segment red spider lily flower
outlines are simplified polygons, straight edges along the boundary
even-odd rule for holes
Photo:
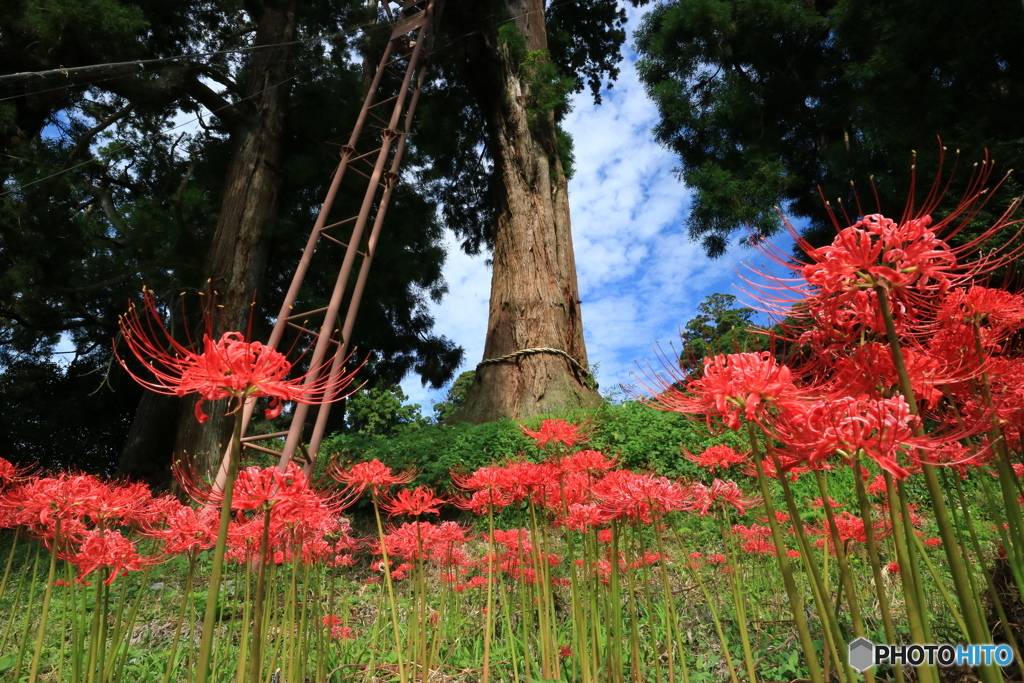
[[[28,472],[28,468],[19,467],[4,458],[0,458],[0,492],[7,486],[18,482],[22,480]]]
[[[810,471],[809,467],[805,465],[799,460],[780,450],[774,454],[781,466],[782,474],[790,481],[797,481],[800,476]],[[777,470],[774,458],[765,458],[762,462],[762,466],[765,476],[769,478],[778,479],[780,474]],[[742,474],[752,477],[759,476],[755,465],[752,461],[744,464],[740,471]],[[827,465],[822,465],[822,469],[827,469]]]
[[[898,561],[894,561],[886,566],[885,569],[891,574],[900,574],[900,566]]]
[[[538,448],[545,450],[549,443],[560,443],[570,448],[580,443],[590,440],[593,429],[583,429],[579,426],[570,424],[560,419],[553,420],[543,420],[540,429],[536,431],[528,429],[525,425],[521,427],[525,434],[536,441]]]
[[[933,220],[949,182],[939,172],[922,206],[914,207],[915,192],[912,187],[903,215],[896,221],[879,214],[865,216],[844,229],[830,205],[825,206],[838,234],[830,246],[815,249],[785,220],[787,228],[807,258],[805,262],[794,261],[789,255],[769,245],[759,245],[765,255],[797,276],[796,281],[755,272],[766,284],[748,283],[759,292],[762,304],[772,315],[802,321],[790,327],[795,331],[803,325],[823,324],[826,337],[831,331],[828,318],[844,310],[857,309],[857,324],[844,331],[852,342],[857,325],[880,334],[878,291],[885,295],[901,335],[910,334],[923,338],[933,333],[926,326],[911,330],[905,323],[926,311],[935,312],[937,299],[959,287],[970,284],[1017,259],[1024,248],[1020,243],[1021,221],[1013,217],[1021,202],[1015,199],[1005,213],[978,236],[955,246],[951,240],[973,221],[993,194],[986,186],[994,166],[986,159],[977,168],[962,201],[940,220]],[[818,305],[832,313],[809,315]],[[810,297],[813,305],[802,303]],[[846,323],[836,320],[840,329]]]
[[[86,533],[81,543],[79,552],[69,560],[79,568],[79,579],[102,567],[111,571],[104,584],[110,585],[120,574],[144,569],[152,561],[139,555],[134,544],[117,531],[107,530],[94,530]]]
[[[636,474],[627,470],[619,470],[611,472],[593,486],[593,495],[605,512],[616,518],[625,518],[652,524],[654,515],[660,515],[684,509],[687,503],[686,494],[682,487],[664,477]]]
[[[866,492],[870,495],[879,496],[887,496],[887,486],[883,475],[880,474],[875,476],[866,488]]]
[[[416,516],[427,514],[439,514],[440,507],[447,501],[435,495],[428,487],[420,486],[413,490],[403,489],[395,496],[384,502],[381,506],[389,516],[401,515]]]
[[[938,547],[942,545],[942,539],[937,537],[935,538],[930,538],[923,541],[923,545],[930,547]]]
[[[638,569],[642,567],[656,564],[665,560],[669,559],[669,555],[663,555],[657,552],[647,551],[642,556],[632,562],[629,563],[629,567],[633,569]],[[692,566],[696,566],[694,563]]]
[[[762,499],[757,496],[745,498],[743,492],[735,482],[731,480],[725,480],[715,479],[709,491],[709,495],[712,501],[733,506],[737,511],[738,514],[745,514],[748,509],[762,504]]]
[[[586,532],[608,523],[613,517],[597,504],[583,504],[575,503],[568,506],[565,515],[556,519],[556,523],[569,529],[582,532]]]
[[[578,473],[598,476],[613,469],[619,464],[615,458],[610,458],[599,451],[593,450],[582,450],[575,453],[564,456],[558,461],[558,467],[564,473]]]
[[[195,393],[201,397],[195,408],[197,420],[201,423],[209,419],[202,409],[203,401],[234,398],[241,402],[249,398],[269,397],[270,405],[265,414],[269,419],[278,416],[285,400],[314,405],[345,399],[344,389],[351,384],[355,373],[343,374],[332,380],[324,366],[288,380],[293,367],[285,355],[258,342],[249,341],[240,332],[226,332],[215,340],[212,333],[213,323],[208,314],[201,352],[193,351],[174,339],[164,324],[152,292],[144,289],[143,300],[145,312],[141,314],[134,304],[130,304],[129,312],[120,319],[120,330],[128,349],[146,368],[154,379],[147,379],[134,372],[124,360],[118,356],[122,366],[139,384],[158,393],[180,396]]]
[[[300,498],[304,502],[308,501],[307,496],[310,492],[305,474],[294,462],[289,462],[285,471],[275,467],[248,467],[239,472],[236,479],[234,493],[231,504],[232,510],[243,510],[270,509],[279,503]]]
[[[124,511],[124,500],[119,494],[119,487],[111,488],[92,475],[70,475],[61,473],[55,477],[42,477],[34,478],[13,487],[0,498],[0,509],[8,509],[12,524],[25,526],[29,533],[48,541],[53,539],[57,521],[61,524],[61,537],[68,538],[88,530],[91,516],[95,514],[105,519],[115,515],[114,509],[120,511],[126,520],[132,520],[132,515]],[[147,501],[150,493],[146,489],[145,493]]]
[[[461,499],[456,499],[451,501],[456,507],[473,512],[478,515],[484,515],[491,511],[498,511],[516,502],[513,498],[496,489],[486,489],[473,492],[469,498]]]
[[[964,289],[957,289],[949,292],[943,300],[938,310],[937,321],[941,324],[952,322],[992,327],[1006,333],[1014,331],[1024,325],[1024,297],[1005,290],[974,286]]]
[[[911,472],[899,463],[899,455],[920,459],[916,452],[934,450],[938,442],[926,437],[915,437],[914,430],[920,419],[912,415],[903,396],[885,399],[869,399],[861,397],[844,397],[815,403],[793,419],[782,421],[776,426],[777,436],[788,452],[794,454],[813,468],[818,468],[829,458],[838,455],[846,459],[852,459],[862,454],[872,459],[896,478],[903,478]]]
[[[741,464],[749,461],[749,452],[741,454],[726,445],[716,445],[708,448],[700,454],[696,456],[683,449],[686,458],[713,474],[716,468],[728,468],[735,464]]]
[[[641,400],[653,408],[704,417],[707,424],[714,428],[720,422],[730,429],[740,429],[741,417],[762,425],[777,414],[786,410],[800,399],[800,393],[793,383],[789,367],[778,364],[768,351],[757,353],[738,353],[705,358],[703,372],[699,378],[688,382],[685,392],[679,389],[677,379],[668,382],[661,377],[657,391],[647,387],[655,395]]]
[[[382,489],[411,482],[418,473],[412,469],[396,472],[376,459],[354,465],[350,469],[344,470],[336,462],[328,471],[331,477],[343,484],[352,492],[359,493],[369,490],[375,495]]]
[[[497,510],[522,501],[528,495],[529,490],[520,479],[524,475],[534,475],[538,473],[531,469],[517,468],[511,467],[483,467],[466,476],[453,470],[450,474],[453,486],[471,495],[468,499],[452,501],[455,505],[463,509],[471,510],[477,514],[483,514],[488,510]],[[540,485],[540,478],[528,476],[527,484]]]
[[[840,540],[844,542],[851,542],[866,543],[867,539],[866,527],[863,519],[847,511],[843,511],[833,516]],[[830,527],[827,522],[823,522],[820,526],[816,527],[811,525],[807,525],[807,533],[816,536],[822,536],[825,544],[832,552],[834,549]],[[876,538],[883,538],[889,534],[891,527],[887,520],[882,520],[871,524]]]
[[[199,551],[212,548],[216,541],[217,510],[207,507],[197,509],[181,504],[176,498],[166,498],[163,515],[157,520],[149,520],[138,529],[142,535],[162,541],[164,553],[171,556],[193,554]]]
[[[770,527],[762,525],[744,525],[736,524],[731,529],[732,533],[741,537],[745,541],[741,547],[744,552],[755,555],[776,555],[777,551],[776,547],[772,541],[772,536]]]
[[[338,640],[354,639],[356,637],[351,627],[345,626],[340,618],[335,615],[325,615],[321,623],[330,630],[330,634],[333,639]]]
[[[813,508],[824,508],[827,506],[832,509],[837,509],[845,506],[847,504],[835,501],[832,497],[828,497],[827,501],[820,497],[810,500],[810,506]]]
[[[871,289],[880,283],[887,289],[934,285],[941,294],[950,288],[957,261],[955,253],[931,228],[933,222],[930,216],[923,216],[898,223],[879,214],[866,216],[850,227],[841,230],[830,246],[809,250],[807,254],[813,262],[803,267],[802,274],[810,285],[827,295],[863,289]]]
[[[573,651],[569,645],[562,645],[560,648],[560,657],[566,658],[572,655]]]
[[[438,527],[434,523],[424,522],[406,522],[400,526],[387,528],[383,541],[389,558],[398,558],[410,560],[426,560],[438,557],[435,533]],[[377,553],[381,551],[380,542],[377,542]]]
[[[851,395],[863,394],[876,398],[891,396],[898,390],[899,381],[891,350],[887,344],[867,343],[853,348],[843,347],[839,350],[840,356],[832,362],[830,384],[836,393]],[[977,375],[977,371],[968,368],[961,362],[949,362],[930,354],[923,349],[903,348],[902,354],[915,396],[919,402],[938,403],[943,395],[942,386],[963,381]],[[962,337],[955,344],[963,347]]]

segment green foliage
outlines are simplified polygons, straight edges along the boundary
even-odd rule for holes
[[[571,134],[559,125],[557,127],[557,139],[559,156],[563,173],[567,180],[571,180],[574,174],[575,168],[574,141]]]
[[[450,485],[449,472],[454,469],[471,471],[483,466],[503,462],[512,457],[525,457],[536,461],[545,457],[523,433],[520,425],[510,419],[492,423],[398,427],[386,440],[365,434],[337,433],[326,438],[321,447],[324,462],[331,458],[354,462],[377,459],[395,468],[415,467],[420,472],[417,483],[445,489]],[[706,478],[706,473],[682,457],[682,448],[696,454],[717,443],[728,443],[738,450],[744,450],[743,442],[733,433],[712,436],[682,415],[654,410],[638,402],[627,402],[620,405],[603,407],[593,410],[576,410],[569,414],[537,416],[525,422],[526,427],[537,429],[543,419],[561,418],[576,424],[588,424],[594,427],[593,440],[586,446],[620,458],[623,467],[673,477]]]
[[[393,435],[404,429],[413,429],[427,425],[427,421],[420,413],[419,405],[406,404],[408,397],[398,385],[360,390],[347,399],[345,417],[351,433],[374,439],[382,439]]]
[[[741,439],[731,432],[720,435],[709,435],[705,429],[678,413],[658,411],[636,401],[629,401],[620,405],[603,407],[594,414],[594,422],[597,428],[589,447],[618,457],[624,468],[672,477],[705,478],[707,473],[683,457],[682,449],[697,454],[714,444],[725,443],[741,451],[745,449]]]
[[[734,295],[716,293],[708,296],[698,307],[698,315],[687,322],[681,335],[682,348],[680,356],[680,364],[686,371],[700,371],[702,358],[713,355],[764,350],[769,345],[767,336],[749,332],[756,310],[736,305],[737,299]]]
[[[415,485],[428,485],[443,490],[450,486],[449,474],[451,470],[472,470],[496,462],[500,462],[515,454],[525,452],[530,442],[522,433],[517,424],[508,419],[498,422],[479,425],[433,426],[411,429],[400,429],[389,439],[379,439],[356,434],[334,434],[325,439],[321,447],[322,462],[334,457],[342,462],[378,459],[394,468],[416,468],[419,472]]]
[[[917,170],[926,187],[936,171],[937,135],[948,148],[964,150],[970,163],[987,147],[1006,170],[1020,164],[1024,123],[1019,114],[1024,103],[1024,47],[1018,37],[1024,32],[1024,14],[1018,4],[990,0],[968,4],[952,0],[900,3],[879,0],[838,0],[830,2],[743,0],[673,0],[659,4],[646,16],[637,37],[640,77],[661,113],[655,136],[679,156],[682,180],[696,192],[686,227],[712,257],[723,254],[734,234],[770,235],[782,225],[776,207],[812,220],[810,235],[819,241],[832,232],[822,209],[818,188],[834,204],[838,197],[849,203],[851,216],[878,211],[899,214],[905,202],[914,148],[922,153]],[[955,198],[966,184],[968,174],[963,172],[948,192]],[[861,185],[860,206],[851,197],[851,181]],[[874,175],[880,206],[867,184]]]
[[[513,64],[521,65],[527,57],[527,47],[525,38],[513,21],[508,21],[501,24],[498,28],[497,34],[499,46],[507,50],[511,58]]]
[[[434,405],[435,421],[440,424],[448,424],[453,416],[464,404],[470,388],[475,378],[475,370],[470,370],[460,374],[453,383],[449,390],[445,400]]]
[[[562,74],[557,64],[551,61],[547,50],[533,50],[527,54],[521,65],[522,73],[528,87],[528,96],[527,111],[532,127],[544,125],[553,113],[559,120],[568,110],[567,97],[573,91],[574,83],[572,78]]]
[[[24,396],[16,419],[10,414],[2,424],[13,445],[5,456],[31,461],[48,452],[45,462],[74,463],[98,472],[108,470],[124,444],[125,423],[135,412],[123,397],[139,398],[136,390],[115,395],[106,387],[93,396],[108,368],[119,315],[143,283],[166,301],[182,292],[203,289],[232,146],[247,133],[247,117],[258,115],[244,96],[251,51],[107,72],[81,72],[36,86],[0,84],[0,330],[0,381],[11,396]],[[330,36],[289,48],[295,78],[288,78],[280,193],[277,212],[263,232],[254,338],[266,338],[269,314],[276,313],[338,158],[324,144],[348,137],[362,98],[361,72],[350,63],[352,27],[365,20],[353,0],[339,3],[306,2],[299,12],[300,36]],[[0,61],[8,71],[32,71],[249,48],[259,20],[231,2],[132,3],[115,0],[14,2],[0,14]],[[395,190],[388,213],[390,237],[380,245],[374,272],[367,284],[352,344],[375,350],[374,374],[383,383],[396,383],[413,371],[434,387],[444,386],[462,361],[462,349],[434,331],[428,305],[447,292],[441,270],[445,254],[435,199],[405,183]],[[312,268],[301,296],[311,310],[325,304],[337,274],[329,258]],[[103,437],[85,439],[77,420],[67,429],[52,429],[61,405],[90,406],[89,420]],[[75,350],[75,382],[47,360],[62,340]],[[426,157],[410,148],[411,166],[463,151],[440,145]],[[352,206],[362,198],[343,186],[336,204]],[[216,114],[204,114],[201,126],[179,126],[204,106]],[[35,386],[60,387],[66,394],[56,401]],[[59,434],[78,435],[66,444]],[[114,364],[114,387],[121,372]]]

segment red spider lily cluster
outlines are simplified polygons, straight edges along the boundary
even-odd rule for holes
[[[768,332],[779,349],[790,349],[788,364],[779,360],[780,352],[738,353],[705,358],[703,372],[693,379],[667,363],[667,376],[648,377],[646,403],[658,409],[686,413],[714,430],[733,429],[750,422],[776,445],[775,458],[764,461],[770,471],[778,463],[789,474],[834,467],[835,460],[871,460],[898,480],[918,471],[923,463],[966,469],[984,467],[992,455],[988,443],[976,437],[989,431],[995,418],[1012,450],[1019,450],[1024,403],[1024,359],[1009,340],[1024,326],[1024,295],[987,286],[987,277],[1020,256],[1021,221],[1011,219],[1014,206],[978,237],[954,243],[990,196],[982,190],[992,166],[988,163],[975,177],[965,200],[942,219],[934,219],[942,193],[938,180],[920,209],[909,207],[900,220],[869,214],[842,228],[833,212],[837,233],[831,245],[814,249],[790,229],[808,259],[801,263],[762,244],[765,253],[794,274],[791,279],[758,273],[761,282],[749,282],[760,294],[761,308],[777,317],[782,332]],[[705,468],[724,467],[740,458],[721,448],[690,458]],[[914,396],[900,395],[900,372],[885,318],[889,317]],[[992,387],[992,400],[986,404],[978,393],[982,382]]]

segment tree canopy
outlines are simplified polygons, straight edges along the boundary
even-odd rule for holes
[[[28,385],[47,375],[49,385],[66,392],[65,401],[92,406],[91,421],[110,425],[99,448],[115,460],[126,434],[124,391],[138,399],[138,391],[115,380],[92,397],[108,367],[119,315],[143,283],[171,302],[183,291],[203,291],[229,158],[247,119],[260,116],[245,86],[263,10],[274,3],[209,3],[182,3],[46,0],[10,4],[0,17],[0,59],[5,71],[42,73],[30,79],[0,74],[0,372],[9,395],[29,395]],[[300,3],[287,75],[266,87],[287,87],[284,122],[285,154],[276,172],[281,184],[278,207],[264,233],[254,335],[265,336],[266,312],[276,312],[337,161],[337,148],[347,137],[362,99],[363,71],[349,56],[360,41],[390,30],[354,3]],[[462,350],[434,330],[426,305],[447,291],[440,271],[445,257],[436,199],[405,184],[393,193],[387,238],[378,251],[378,266],[369,281],[353,344],[375,352],[374,372],[386,382],[397,382],[411,372],[440,388],[461,362]],[[47,449],[47,437],[19,415],[8,412],[2,419],[17,459],[32,460]],[[306,286],[313,292],[329,292],[328,273],[313,273]],[[56,409],[40,395],[31,412],[35,421]],[[61,366],[50,361],[59,344],[72,361]],[[411,164],[430,163],[413,149]]]
[[[758,236],[773,234],[780,226],[777,207],[793,216],[811,218],[811,235],[827,228],[817,186],[828,200],[851,199],[850,182],[856,183],[866,212],[876,210],[869,178],[873,177],[882,206],[894,214],[902,210],[909,181],[912,150],[918,150],[921,177],[935,172],[939,138],[950,150],[961,149],[969,163],[981,158],[986,147],[1005,171],[1018,165],[1022,157],[1024,89],[1024,9],[1014,0],[888,2],[882,0],[673,0],[660,4],[647,14],[637,37],[640,77],[661,113],[654,135],[680,158],[679,178],[695,192],[685,227],[712,257],[723,255],[733,237],[746,226]],[[950,191],[955,197],[968,173],[964,173]],[[851,200],[851,216],[858,212]]]

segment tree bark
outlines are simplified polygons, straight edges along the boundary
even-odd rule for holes
[[[489,78],[501,87],[477,88],[478,101],[487,118],[495,164],[499,176],[489,319],[483,358],[490,359],[528,349],[549,348],[566,352],[584,368],[588,367],[570,225],[567,180],[560,160],[553,113],[530,112],[530,83],[512,50],[499,42],[495,43]],[[463,408],[454,417],[454,421],[480,423],[504,418],[521,419],[538,414],[598,405],[600,398],[589,377],[561,354],[546,351],[519,355],[505,362],[480,364]],[[503,3],[531,52],[547,49],[543,0],[509,0]],[[481,59],[474,66],[486,65],[489,60]]]
[[[245,96],[249,104],[247,124],[238,130],[236,144],[227,170],[221,206],[208,259],[211,282],[220,309],[219,332],[233,330],[246,331],[251,313],[250,305],[263,281],[267,257],[266,230],[277,216],[282,178],[280,174],[284,156],[284,130],[292,72],[292,44],[252,51]],[[230,437],[233,420],[224,416],[225,406],[219,402],[210,405],[210,420],[201,425],[190,412],[184,412],[179,420],[175,452],[217,463]],[[296,0],[260,3],[255,45],[290,43],[296,36]]]
[[[217,318],[214,322],[216,332],[247,329],[252,301],[263,280],[267,256],[266,232],[277,216],[282,183],[281,170],[284,158],[284,139],[288,97],[290,92],[294,46],[290,45],[297,33],[296,0],[270,0],[259,4],[252,19],[257,22],[255,45],[277,45],[249,52],[248,77],[243,100],[232,109],[233,151],[226,173],[220,210],[207,261],[211,288],[216,292]],[[178,411],[177,433],[173,441],[174,457],[187,456],[212,469],[230,438],[232,419],[225,417],[226,401],[209,402],[203,407],[211,419],[200,425],[194,415],[195,397],[186,397],[186,409]],[[136,434],[147,429],[154,418],[141,408],[121,459],[121,469],[144,460],[131,452],[137,444],[149,442]],[[157,452],[148,456],[162,462],[165,454]]]

